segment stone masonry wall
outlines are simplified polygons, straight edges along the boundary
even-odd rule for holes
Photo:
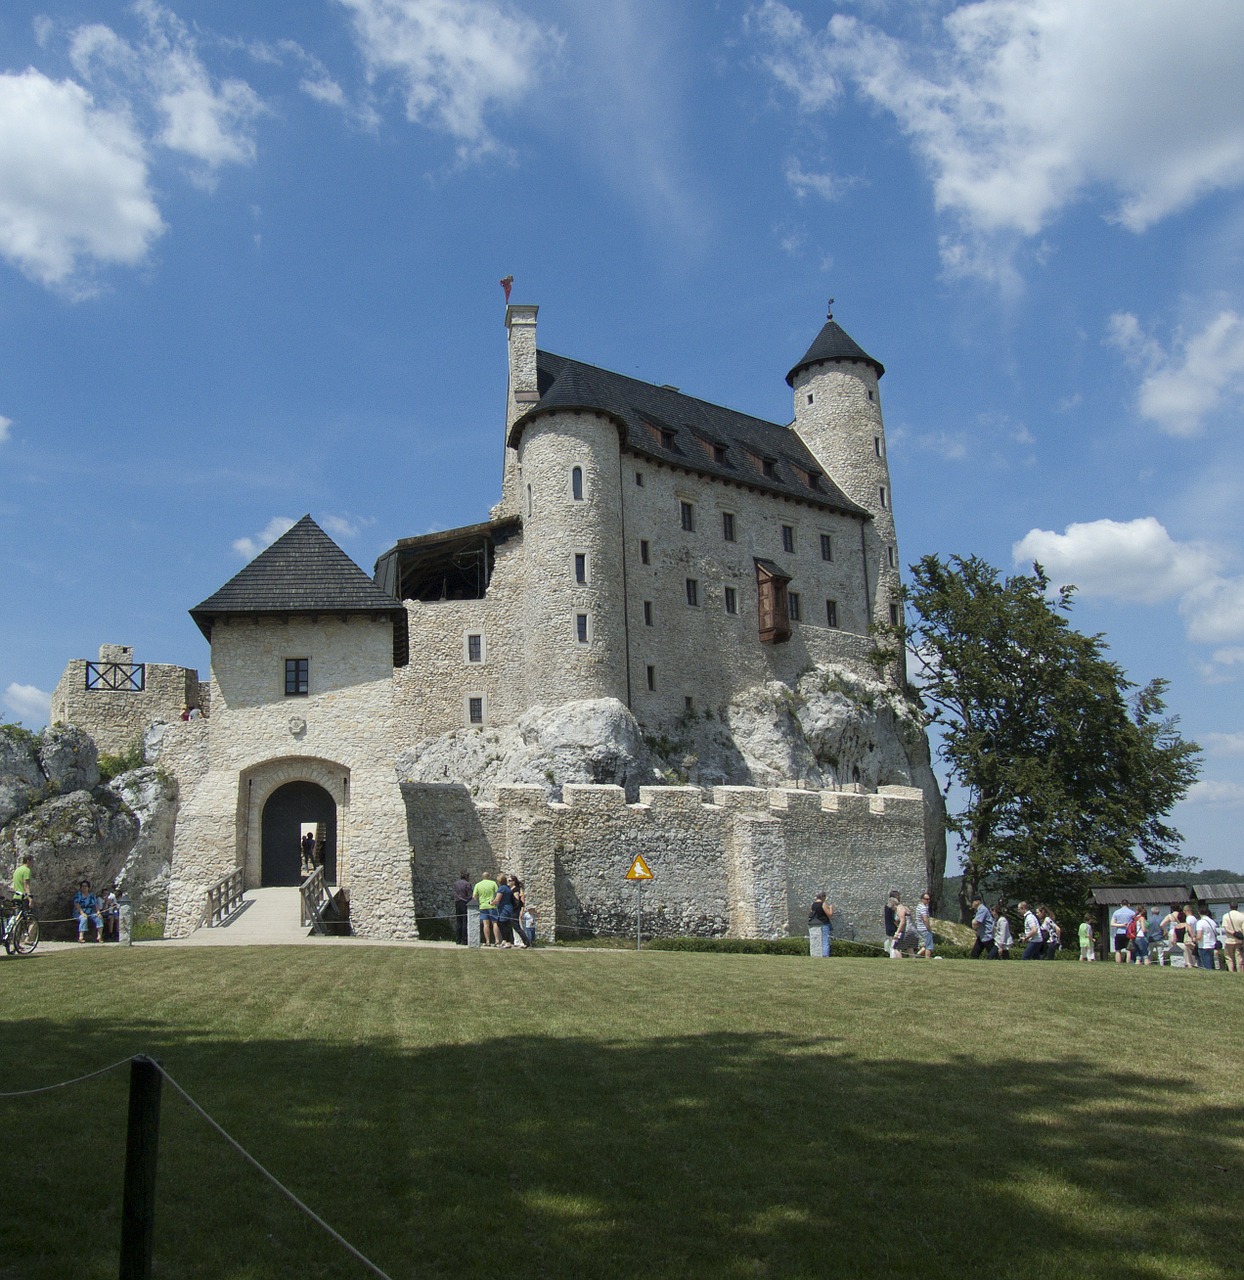
[[[496,805],[473,805],[463,788],[409,784],[404,788],[417,908],[421,914],[449,914],[452,880],[465,867],[473,879],[493,869],[516,873],[525,882],[528,900],[537,908],[541,936],[551,937],[556,928],[627,935],[634,929],[635,887],[623,877],[637,854],[642,854],[656,877],[643,888],[645,932],[776,937],[802,933],[812,895],[823,888],[837,905],[840,928],[853,927],[860,938],[880,937],[882,902],[892,887],[913,901],[926,884],[922,794],[913,788],[885,787],[872,794],[733,787],[716,787],[708,804],[698,788],[641,787],[639,805],[627,805],[621,787],[566,784],[563,804],[548,804],[539,786],[503,787]]]
[[[156,720],[178,720],[184,706],[200,706],[198,673],[194,670],[169,664],[145,663],[145,688],[141,691],[122,691],[87,688],[87,659],[70,660],[51,697],[51,722],[75,725],[90,734],[101,752],[119,754],[141,739],[148,726]],[[132,649],[106,645],[100,649],[100,662],[132,662]]]

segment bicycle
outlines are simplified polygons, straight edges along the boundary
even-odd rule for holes
[[[30,954],[37,947],[40,937],[39,923],[34,914],[33,908],[28,899],[24,901],[13,899],[3,903],[4,917],[4,946],[7,954],[25,955]]]

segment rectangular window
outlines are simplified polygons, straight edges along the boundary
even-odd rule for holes
[[[637,487],[644,487],[644,473],[637,471],[635,474],[635,483]]]
[[[891,603],[889,607],[890,621],[891,625],[897,627],[899,624],[899,605]]]
[[[827,626],[831,628],[838,628],[838,617],[836,600],[826,600],[826,614]]]
[[[887,505],[887,496],[885,487],[879,487],[879,499],[881,508],[885,509]]]
[[[655,666],[651,665],[647,665],[646,670],[647,691],[655,691]]]
[[[820,534],[820,541],[821,557],[823,561],[833,561],[832,546],[832,537],[828,534]]]
[[[888,564],[890,568],[894,568],[896,560],[895,549],[891,544],[887,548],[887,552]]]
[[[690,713],[694,711],[694,706],[693,697],[690,695],[686,695],[684,700],[686,713]]]
[[[482,696],[473,696],[468,698],[468,714],[469,722],[476,725],[483,724],[484,719],[483,704],[483,700]]]
[[[575,579],[578,584],[586,584],[587,580],[587,557],[585,553],[575,553],[574,557]]]
[[[686,599],[689,606],[698,606],[698,580],[693,578],[686,578]]]
[[[875,435],[874,440],[875,455],[879,458],[882,456],[881,445],[881,438]]]
[[[483,638],[481,634],[468,634],[467,639],[467,659],[469,663],[477,664],[482,662]]]
[[[650,601],[644,601],[643,608],[644,622],[646,626],[653,626],[653,603]]]
[[[786,525],[782,525],[782,541],[783,551],[787,553],[793,553],[795,548],[795,532],[793,526]]]
[[[647,565],[651,564],[650,557],[650,546],[649,541],[645,539],[640,541],[640,552],[642,564]]]
[[[694,506],[691,502],[682,501],[680,504],[680,510],[681,528],[685,531],[690,532],[694,531],[695,526],[694,511]]]
[[[763,475],[767,478],[777,478],[776,467],[776,460],[769,458],[765,458],[762,462],[762,467]]]
[[[589,641],[589,630],[588,615],[584,613],[576,614],[576,635],[578,643],[586,645]]]
[[[801,599],[799,593],[788,591],[788,614],[791,621],[797,621],[801,620]]]
[[[733,513],[729,512],[722,512],[723,530],[723,537],[725,541],[732,542],[736,541],[735,528],[735,518]]]
[[[737,614],[737,592],[735,588],[731,587],[724,588],[725,612],[728,614],[733,615]]]
[[[309,659],[305,658],[285,659],[285,696],[307,696],[309,692]]]

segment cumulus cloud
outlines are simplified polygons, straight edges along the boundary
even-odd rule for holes
[[[28,727],[40,726],[46,723],[50,713],[51,694],[31,685],[15,683],[9,683],[5,691],[3,700],[6,708]]]
[[[1176,600],[1191,642],[1217,646],[1212,659],[1219,669],[1244,660],[1244,650],[1237,643],[1244,640],[1244,578],[1228,574],[1225,558],[1216,548],[1204,543],[1175,541],[1153,516],[1125,522],[1102,520],[1068,525],[1063,534],[1035,528],[1012,546],[1013,561],[1020,566],[1040,561],[1054,585],[1074,584],[1084,596],[1151,605]]]
[[[150,190],[146,147],[124,112],[101,108],[84,88],[71,80],[55,81],[31,68],[19,74],[0,74],[0,254],[32,280],[77,294],[89,291],[84,272],[96,264],[137,264],[165,227]]]
[[[12,421],[10,418],[0,415],[0,443],[6,442],[9,438]]]
[[[556,44],[556,36],[524,15],[492,0],[337,0],[352,13],[356,38],[371,81],[392,75],[403,89],[407,119],[442,130],[458,141],[460,157],[486,153],[497,146],[485,120],[492,110],[514,104],[532,88],[549,44]]]
[[[214,79],[201,59],[193,33],[175,14],[150,0],[140,0],[133,8],[146,26],[142,40],[132,44],[104,24],[92,24],[76,29],[71,39],[70,58],[79,75],[135,105],[136,100],[154,112],[157,120],[154,142],[197,161],[200,177],[209,178],[222,164],[253,162],[256,152],[254,126],[265,107],[250,85],[237,78]]]
[[[1211,756],[1227,756],[1244,755],[1244,732],[1223,733],[1219,732],[1209,732],[1198,736],[1199,743]]]
[[[1244,401],[1244,319],[1233,310],[1222,310],[1195,334],[1179,334],[1169,351],[1142,328],[1135,314],[1115,313],[1109,321],[1107,341],[1124,353],[1129,362],[1144,373],[1137,395],[1137,411],[1171,435],[1189,437],[1201,432],[1205,419],[1227,401]]]
[[[1178,0],[981,0],[952,9],[933,32],[922,26],[919,39],[904,40],[850,16],[836,13],[822,29],[809,29],[802,16],[780,0],[765,0],[750,14],[749,27],[759,40],[765,65],[806,112],[830,108],[849,88],[893,117],[930,174],[936,206],[960,224],[942,243],[948,269],[997,274],[998,245],[1039,235],[1064,208],[1098,188],[1113,193],[1111,217],[1137,233],[1210,192],[1244,183],[1244,7],[1235,0],[1203,0],[1191,7]]]
[[[1068,525],[1063,534],[1034,528],[1011,547],[1015,564],[1041,563],[1055,584],[1073,583],[1087,596],[1152,604],[1180,597],[1205,583],[1218,569],[1218,556],[1209,548],[1196,542],[1177,543],[1154,516],[1122,522],[1106,519]]]
[[[1197,780],[1189,790],[1183,803],[1196,804],[1207,804],[1233,806],[1244,804],[1244,783],[1229,781],[1207,780]]]
[[[360,522],[345,517],[328,515],[324,517],[320,522],[325,531],[334,537],[352,538],[358,535]]]
[[[857,179],[824,172],[809,172],[796,160],[792,159],[787,161],[785,172],[786,181],[797,198],[804,199],[810,194],[829,202],[840,200],[846,191],[857,184]]]
[[[235,540],[231,545],[234,551],[248,559],[252,559],[296,524],[296,520],[282,516],[274,516],[262,531],[254,537],[247,536]]]

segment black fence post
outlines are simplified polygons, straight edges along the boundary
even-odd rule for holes
[[[152,1261],[159,1122],[162,1076],[157,1064],[143,1054],[131,1059],[130,1089],[121,1232],[119,1280],[151,1280]]]

